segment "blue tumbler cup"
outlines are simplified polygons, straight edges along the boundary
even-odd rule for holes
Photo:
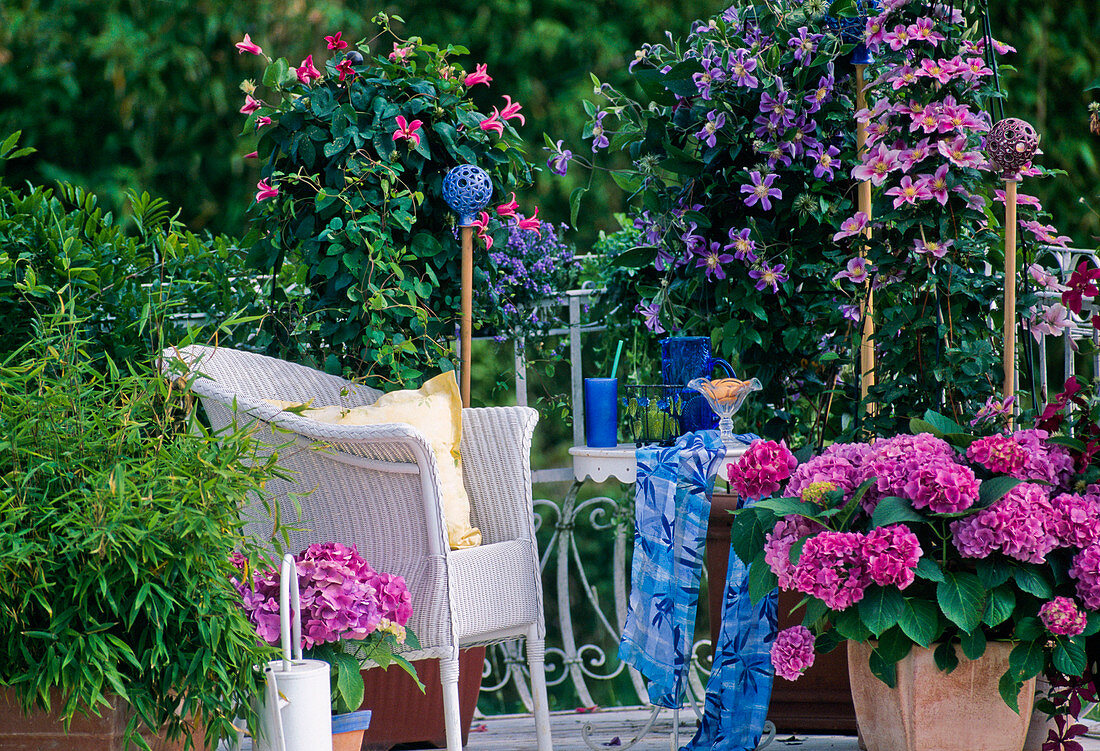
[[[617,436],[617,378],[584,378],[585,416],[585,429],[586,443],[588,447],[601,448],[615,447],[618,443]]]

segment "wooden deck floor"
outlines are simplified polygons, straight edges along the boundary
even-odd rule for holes
[[[555,751],[590,751],[583,739],[584,727],[589,726],[589,739],[596,748],[616,749],[628,745],[646,724],[652,714],[649,708],[606,708],[589,713],[559,712],[551,714],[553,745]],[[529,715],[505,715],[475,720],[466,751],[533,751],[537,748],[533,718]],[[858,751],[855,736],[795,736],[779,733],[769,749],[796,749],[800,751]],[[647,735],[631,748],[640,751],[668,751],[673,748],[673,710],[662,710]],[[686,744],[694,735],[697,725],[694,713],[689,708],[680,712],[679,746]]]
[[[590,751],[582,736],[584,726],[589,725],[589,739],[596,748],[613,750],[627,745],[645,725],[650,716],[651,709],[636,707],[604,709],[589,713],[557,712],[551,715],[554,751]],[[475,719],[465,751],[533,751],[537,748],[533,718],[529,715],[502,715],[487,718]],[[785,733],[780,729],[767,751],[859,751],[855,736],[810,735]],[[673,710],[662,710],[649,733],[631,749],[639,751],[677,751],[672,744]],[[679,746],[686,744],[694,734],[696,727],[695,717],[691,710],[681,710]],[[1084,751],[1100,751],[1100,739],[1094,736],[1081,739]]]

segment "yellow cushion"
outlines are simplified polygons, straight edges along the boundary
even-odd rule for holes
[[[335,406],[311,407],[306,403],[306,408],[296,412],[315,420],[344,425],[369,425],[389,423],[402,423],[412,425],[426,436],[435,455],[442,492],[442,503],[450,548],[457,549],[478,546],[481,542],[480,530],[471,526],[469,497],[463,485],[460,449],[461,433],[461,396],[453,372],[447,372],[430,379],[419,390],[399,390],[382,395],[373,405],[345,408]],[[274,400],[264,400],[283,409],[304,406],[300,403]]]

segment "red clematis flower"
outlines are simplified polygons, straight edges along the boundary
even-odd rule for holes
[[[333,50],[341,50],[345,49],[349,46],[347,42],[342,40],[341,39],[342,32],[338,32],[332,36],[326,36],[325,39],[328,44],[328,49]]]
[[[1095,284],[1095,280],[1100,279],[1100,268],[1089,268],[1088,261],[1082,261],[1071,275],[1067,283],[1067,288],[1062,294],[1062,303],[1070,310],[1077,314],[1081,313],[1083,297],[1092,298],[1100,294],[1100,288]]]
[[[249,34],[245,33],[243,40],[235,45],[241,55],[246,52],[256,55],[263,55],[262,49],[251,40]]]
[[[541,221],[537,219],[538,207],[536,207],[533,214],[529,217],[523,219],[518,222],[518,227],[522,229],[534,230],[541,239]]]
[[[399,115],[395,118],[398,128],[393,135],[393,140],[405,139],[410,142],[415,146],[420,144],[420,135],[416,132],[422,125],[422,121],[418,120],[407,122],[405,116]]]
[[[269,185],[266,179],[261,179],[257,184],[258,191],[256,194],[255,199],[257,202],[272,198],[279,194],[279,190],[278,186]]]
[[[513,103],[509,95],[504,95],[504,97],[507,101],[507,106],[500,111],[500,115],[503,119],[508,120],[515,118],[520,120],[521,124],[525,124],[525,117],[518,113],[522,106],[518,103]]]
[[[516,215],[516,211],[518,207],[514,192],[511,193],[512,199],[510,202],[496,206],[496,213],[501,217],[511,217]]]
[[[465,85],[469,88],[480,83],[488,86],[492,79],[487,73],[487,64],[480,64],[476,66],[474,73],[467,73],[464,80]]]

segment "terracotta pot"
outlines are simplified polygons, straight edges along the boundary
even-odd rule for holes
[[[862,736],[869,751],[1021,751],[1027,733],[1035,691],[1035,679],[1024,683],[1017,697],[1023,711],[1018,714],[1005,705],[998,691],[998,681],[1007,668],[1012,644],[990,641],[982,658],[971,662],[958,650],[959,666],[949,674],[937,669],[933,656],[934,648],[915,647],[897,666],[897,685],[892,690],[869,671],[868,662],[872,647],[870,643],[848,642],[848,660],[854,706]]]
[[[370,727],[373,712],[369,710],[359,710],[354,712],[336,715],[332,717],[333,751],[360,751],[363,743],[364,732]]]
[[[446,732],[444,724],[442,689],[439,677],[438,660],[421,660],[415,663],[418,676],[425,685],[426,691],[421,693],[409,675],[395,664],[384,670],[376,669],[364,671],[365,693],[361,708],[373,710],[372,722],[363,737],[362,747],[363,751],[381,751],[400,744],[419,744],[441,748],[446,746]],[[485,651],[484,647],[461,650],[459,660],[459,699],[463,746],[467,743],[469,731],[480,688]]]
[[[51,692],[51,705],[55,708],[49,713],[39,710],[24,715],[13,689],[0,687],[0,751],[37,751],[45,749],[79,749],[83,751],[120,751],[124,748],[123,737],[132,712],[124,702],[116,701],[109,707],[99,709],[100,716],[76,714],[67,731],[60,718],[61,695],[57,692]],[[184,738],[172,741],[143,732],[142,735],[155,751],[183,751]],[[191,733],[196,751],[203,751],[203,730],[198,725]]]
[[[782,733],[794,731],[813,732],[831,731],[856,732],[856,722],[848,676],[847,658],[843,650],[838,648],[829,653],[817,654],[814,665],[796,682],[774,679],[768,717]],[[737,508],[737,495],[713,493],[707,537],[708,601],[712,644],[716,644],[726,575],[730,555],[732,516],[729,511]],[[801,624],[801,611],[791,616],[791,610],[802,597],[797,593],[780,591],[778,611],[779,629]]]

